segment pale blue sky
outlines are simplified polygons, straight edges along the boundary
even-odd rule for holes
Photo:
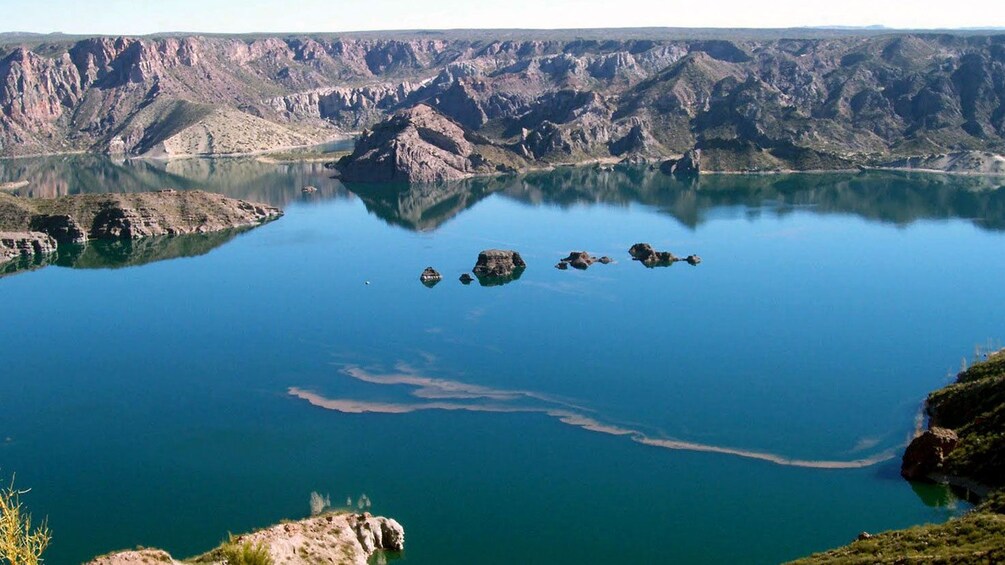
[[[0,31],[65,32],[87,34],[142,34],[171,31],[246,33],[250,32],[310,32],[399,29],[642,27],[655,26],[688,27],[778,27],[879,24],[902,28],[1005,27],[1005,11],[1000,0],[708,0],[704,1],[610,0],[515,0],[487,2],[455,0],[365,0],[361,1],[327,0],[0,0]]]

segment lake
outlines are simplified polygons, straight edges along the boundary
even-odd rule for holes
[[[369,497],[372,512],[396,518],[406,529],[405,563],[778,562],[848,543],[858,534],[948,519],[968,507],[940,487],[913,486],[898,477],[900,452],[917,425],[924,396],[947,382],[980,345],[996,345],[1005,332],[1005,180],[886,173],[707,177],[684,184],[642,167],[615,171],[577,168],[427,187],[342,186],[321,163],[274,164],[248,159],[112,162],[99,157],[73,156],[0,161],[0,181],[29,180],[23,194],[46,196],[80,192],[202,188],[285,207],[285,217],[251,231],[87,247],[46,267],[1,277],[0,473],[33,490],[23,498],[36,517],[48,516],[54,538],[45,562],[57,565],[136,545],[163,547],[179,558],[201,553],[233,533],[308,515],[310,492],[328,493],[337,504]],[[500,286],[462,285],[457,279],[485,248],[518,249],[530,265],[518,280]],[[631,260],[626,250],[638,241],[704,261],[651,269]],[[616,259],[581,272],[553,267],[573,249]],[[442,283],[427,289],[417,278],[428,265],[445,274]]]

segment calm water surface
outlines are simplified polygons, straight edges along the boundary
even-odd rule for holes
[[[375,512],[397,518],[407,529],[407,563],[776,562],[846,543],[859,533],[946,519],[966,506],[936,488],[914,488],[898,477],[897,453],[914,427],[922,398],[953,374],[978,343],[1002,338],[1005,309],[1005,189],[994,181],[880,174],[705,178],[690,187],[642,169],[610,173],[581,169],[425,188],[341,186],[320,164],[279,165],[240,160],[119,163],[79,157],[0,161],[0,181],[28,179],[26,194],[45,196],[86,191],[202,188],[285,206],[285,218],[249,232],[86,248],[47,268],[1,277],[0,469],[34,490],[25,499],[37,516],[48,515],[54,538],[46,563],[77,563],[95,554],[136,545],[161,546],[182,557],[209,549],[228,534],[306,515],[310,491],[330,493],[334,502],[367,494]],[[456,277],[471,268],[480,249],[518,248],[530,265],[519,280],[503,286],[460,285]],[[702,265],[649,269],[629,260],[626,249],[637,241],[704,258]],[[555,262],[575,248],[617,259],[582,272],[555,270]],[[446,275],[430,290],[417,277],[430,264]],[[308,183],[321,189],[313,196],[299,192]]]

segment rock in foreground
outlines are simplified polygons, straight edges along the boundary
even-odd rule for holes
[[[931,474],[941,470],[946,457],[958,444],[959,438],[953,430],[937,427],[933,427],[912,440],[905,452],[902,460],[901,475],[905,478],[911,480],[927,480]]]
[[[273,563],[288,565],[314,565],[322,563],[346,565],[365,565],[370,557],[377,551],[400,551],[404,549],[404,532],[402,526],[393,519],[372,516],[368,513],[360,514],[326,514],[295,522],[280,524],[252,533],[234,537],[231,542],[239,545],[248,544],[255,546],[260,544],[266,549]],[[182,564],[162,550],[146,549],[113,553],[91,560],[87,565],[131,565],[165,563],[176,565]],[[226,565],[223,546],[187,562],[193,562],[210,565]]]

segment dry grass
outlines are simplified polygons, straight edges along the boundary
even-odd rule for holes
[[[31,515],[25,511],[19,496],[29,491],[16,489],[13,478],[9,485],[0,491],[0,562],[6,565],[36,565],[41,562],[41,556],[51,540],[51,534],[45,522],[33,529]]]

